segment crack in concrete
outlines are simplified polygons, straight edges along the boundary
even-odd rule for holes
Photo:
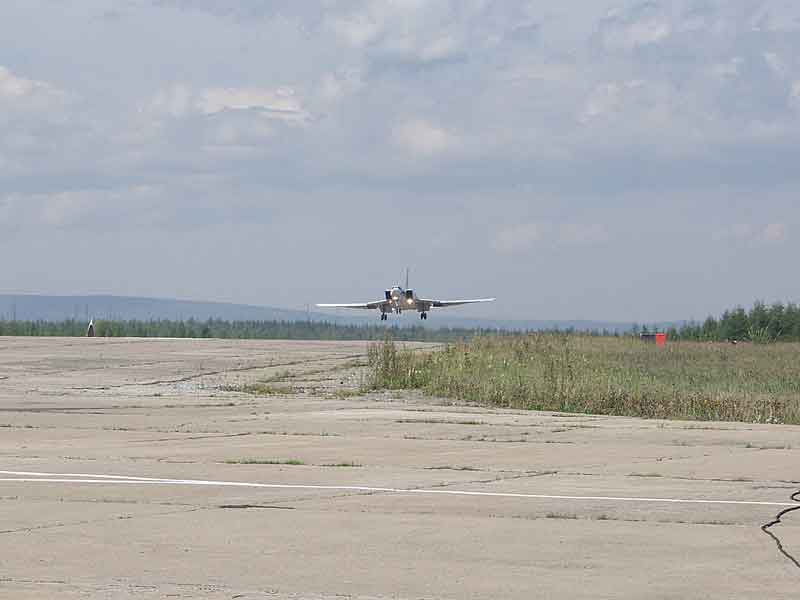
[[[258,504],[223,504],[221,505],[217,505],[216,508],[221,509],[262,509],[285,510],[295,510],[295,507],[289,506],[266,505]]]
[[[300,364],[309,364],[318,363],[330,360],[349,360],[355,358],[363,357],[363,353],[343,356],[337,355],[311,359],[307,359],[282,363],[272,363],[264,365],[258,365],[243,367],[226,368],[218,370],[198,373],[174,379],[156,380],[152,381],[127,383],[96,387],[72,387],[68,389],[80,391],[101,391],[136,386],[149,386],[162,385],[187,382],[199,378],[230,373],[299,365]]]
[[[351,491],[322,496],[313,495],[311,496],[296,496],[284,499],[275,499],[272,503],[273,506],[281,504],[297,504],[313,502],[321,502],[332,503],[338,500],[356,497],[366,497],[384,495],[390,494],[391,492],[380,490],[372,491]],[[484,484],[508,481],[516,479],[529,478],[547,475],[558,473],[553,471],[530,471],[523,473],[518,473],[509,477],[497,477],[490,479],[486,479],[463,481],[442,482],[437,484],[429,485],[423,484],[406,488],[409,491],[420,489],[441,489],[457,485],[461,485]]]
[[[199,510],[203,510],[207,507],[194,507],[189,509],[137,515],[121,515],[100,519],[53,523],[49,524],[35,526],[31,526],[5,530],[0,530],[0,535],[26,532],[30,533],[38,531],[74,526],[91,525],[99,523],[110,522],[122,520],[131,520],[133,519],[195,512]]]
[[[787,551],[779,537],[772,532],[770,528],[782,523],[782,518],[790,513],[800,510],[800,504],[798,506],[785,509],[778,513],[773,520],[761,526],[761,530],[773,539],[780,553],[784,555],[789,560],[800,570],[800,561]],[[791,495],[792,501],[800,503],[800,490],[798,490]]]
[[[22,579],[6,577],[0,578],[0,583],[16,583],[21,584],[44,585],[67,585],[67,580],[58,580],[36,579]]]
[[[247,436],[254,435],[262,435],[262,432],[242,432],[230,434],[210,435],[191,435],[193,432],[184,432],[190,434],[185,437],[180,437],[160,438],[144,440],[131,440],[130,443],[148,443],[171,442],[178,440],[183,441],[209,439],[221,439]],[[175,431],[177,432],[169,432],[178,434],[183,432]]]

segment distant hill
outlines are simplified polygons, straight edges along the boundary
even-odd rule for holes
[[[72,318],[87,320],[92,318],[97,319],[147,320],[154,319],[185,320],[189,319],[206,320],[210,318],[229,320],[304,320],[309,317],[305,311],[290,310],[277,308],[225,303],[137,297],[128,297],[104,295],[76,296],[14,295],[0,295],[0,316],[8,319],[15,318],[19,320],[60,320]],[[312,318],[323,319],[326,315],[314,314]]]
[[[228,320],[277,320],[294,321],[307,319],[345,324],[373,323],[377,321],[377,313],[370,311],[337,311],[333,313],[309,312],[272,307],[229,303],[102,295],[74,296],[18,295],[0,294],[0,319],[35,320],[56,321],[73,318],[79,319],[144,320],[158,319],[179,320],[206,320],[210,318]],[[432,311],[430,320],[423,322],[411,315],[398,319],[391,319],[387,324],[418,325],[435,328],[446,327],[518,330],[573,329],[582,331],[603,330],[622,332],[629,331],[634,323],[581,320],[521,320],[460,317],[457,309]]]

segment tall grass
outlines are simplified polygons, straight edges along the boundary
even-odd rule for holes
[[[420,388],[430,394],[500,407],[661,418],[782,423],[800,423],[800,344],[733,345],[687,342],[673,343],[662,349],[631,338],[607,338],[554,334],[531,334],[506,337],[483,336],[466,343],[451,344],[440,352],[421,353],[398,349],[391,340],[371,346],[369,352],[369,386],[375,388]]]

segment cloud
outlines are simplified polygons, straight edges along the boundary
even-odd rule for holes
[[[157,188],[143,185],[136,185],[111,190],[85,189],[67,190],[50,193],[17,193],[0,196],[0,220],[22,229],[33,227],[39,230],[43,227],[89,231],[121,230],[134,225],[151,224],[156,220],[159,212],[165,210],[170,202]]]
[[[493,243],[494,248],[499,252],[505,254],[514,254],[524,252],[530,249],[546,235],[545,229],[540,223],[525,223],[508,227],[501,230],[496,234]]]
[[[43,95],[58,94],[54,87],[44,82],[28,79],[14,75],[7,67],[0,66],[0,98],[9,99],[29,98],[38,95]]]
[[[562,224],[559,228],[559,241],[566,244],[577,245],[590,245],[609,241],[610,237],[608,230],[604,225],[595,223],[590,224],[574,223]]]
[[[17,75],[4,66],[0,66],[0,107],[27,112],[45,111],[65,102],[68,94],[47,82],[27,78]]]
[[[93,209],[97,199],[88,195],[77,192],[61,192],[50,196],[44,199],[41,210],[41,218],[44,224],[62,227],[76,224]]]
[[[752,225],[746,224],[736,224],[715,231],[712,235],[712,239],[716,241],[735,240],[752,240],[755,234],[755,229]]]
[[[603,116],[615,111],[621,106],[622,100],[622,87],[616,83],[605,83],[595,88],[588,97],[582,113],[581,120],[587,122],[592,119]]]
[[[207,88],[194,91],[184,84],[174,84],[156,93],[151,103],[151,108],[155,111],[175,117],[182,117],[194,114],[211,115],[229,111],[246,111],[271,119],[294,123],[305,123],[310,117],[309,113],[304,109],[296,91],[290,87],[286,86],[273,89],[255,88]]]
[[[766,225],[760,235],[761,239],[767,242],[774,243],[785,241],[787,234],[787,229],[784,224],[776,223]]]
[[[669,24],[658,20],[651,20],[632,23],[622,26],[609,27],[603,31],[602,39],[606,47],[613,48],[619,48],[629,50],[636,47],[660,42],[669,36],[671,32],[671,28]]]
[[[538,244],[543,244],[550,247],[555,246],[579,246],[600,244],[610,240],[610,235],[605,225],[597,223],[555,223],[546,221],[517,224],[500,229],[495,235],[492,241],[492,245],[496,251],[502,254],[521,254],[530,250]]]
[[[198,109],[204,114],[208,115],[230,110],[241,110],[258,111],[271,118],[293,122],[304,122],[309,116],[302,106],[295,91],[289,87],[281,87],[273,90],[269,90],[253,88],[213,88],[202,91],[199,95],[197,102]]]
[[[772,223],[758,226],[750,224],[736,224],[715,231],[712,237],[713,241],[732,241],[740,243],[755,244],[775,244],[784,242],[787,238],[788,228],[784,223]]]
[[[376,0],[370,0],[365,2],[357,2],[351,10],[341,13],[330,11],[325,20],[327,28],[335,34],[337,38],[349,47],[362,50],[372,67],[380,71],[400,67],[422,68],[466,59],[470,25],[463,17],[470,14],[470,9],[465,10],[462,3],[448,0],[434,3],[411,0],[390,3]]]
[[[609,50],[631,51],[640,47],[657,44],[666,40],[673,31],[673,24],[676,20],[674,14],[670,9],[670,3],[665,3],[645,1],[629,3],[627,7],[610,9],[605,17],[600,20],[597,33],[603,47]]]
[[[195,100],[192,93],[186,85],[180,84],[173,84],[157,92],[150,104],[150,108],[158,113],[169,115],[177,118],[185,116],[196,109]]]
[[[392,131],[392,138],[396,144],[409,153],[429,156],[443,153],[453,147],[457,139],[455,135],[421,118],[413,118],[398,124]]]
[[[330,73],[325,73],[321,78],[319,85],[319,94],[324,103],[333,102],[337,102],[363,89],[365,85],[363,75],[359,69],[353,68]]]

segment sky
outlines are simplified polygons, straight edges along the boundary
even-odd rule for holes
[[[372,301],[411,268],[411,286],[425,298],[499,297],[494,305],[458,308],[463,315],[504,318],[652,321],[704,317],[753,300],[800,302],[800,5],[794,0],[562,0],[318,0],[10,0],[0,10],[0,293],[111,294],[226,301],[299,309],[309,303]]]

